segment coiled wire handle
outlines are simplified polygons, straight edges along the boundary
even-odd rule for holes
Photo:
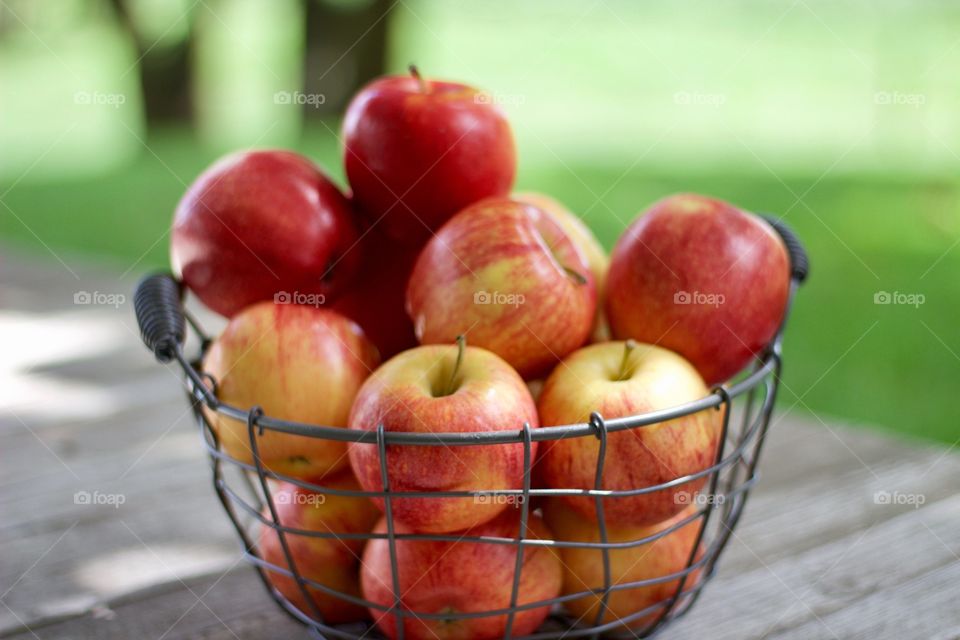
[[[791,265],[791,276],[799,283],[803,283],[809,275],[809,257],[802,243],[791,227],[780,218],[767,214],[760,216],[772,226],[782,239],[787,249]]]
[[[155,273],[142,279],[137,286],[134,296],[134,307],[143,342],[154,354],[157,360],[164,363],[171,361],[184,342],[186,334],[186,322],[181,300],[181,286],[169,273]]]

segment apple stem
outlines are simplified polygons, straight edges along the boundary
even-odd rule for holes
[[[453,392],[456,379],[464,357],[466,345],[466,340],[465,335],[457,335],[457,353],[456,360],[447,385],[445,391],[444,395],[451,395]]]
[[[562,266],[563,270],[575,281],[580,285],[585,285],[588,281],[586,277],[579,272],[571,268],[566,266]]]
[[[622,381],[627,379],[627,365],[632,351],[637,345],[636,341],[632,339],[628,339],[625,343],[617,381]]]
[[[421,75],[416,65],[411,64],[407,67],[410,73],[418,82],[421,93],[428,93],[428,88],[427,84],[425,80]]]

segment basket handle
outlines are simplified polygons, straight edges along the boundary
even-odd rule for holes
[[[803,283],[809,274],[809,258],[807,252],[799,238],[789,226],[779,218],[772,215],[765,214],[761,216],[770,224],[781,237],[787,249],[790,260],[792,277],[799,283]]]
[[[182,291],[179,283],[168,273],[157,273],[144,277],[137,285],[134,296],[134,307],[143,342],[154,354],[159,362],[168,362],[174,358],[185,340],[186,328],[185,317],[181,299]]]

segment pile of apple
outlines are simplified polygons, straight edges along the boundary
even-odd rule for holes
[[[178,276],[206,306],[230,319],[202,361],[221,401],[246,409],[257,406],[274,418],[357,430],[420,433],[509,431],[586,422],[593,411],[607,419],[669,408],[703,397],[749,364],[776,334],[788,300],[788,255],[777,233],[763,220],[722,201],[695,195],[671,196],[655,204],[623,233],[610,258],[580,219],[548,196],[511,193],[517,165],[510,126],[490,95],[464,85],[422,78],[413,69],[410,75],[378,79],[359,91],[346,112],[343,128],[344,162],[351,193],[345,194],[306,157],[287,151],[252,151],[231,155],[214,164],[191,185],[176,211],[171,258]],[[337,494],[316,493],[290,482],[272,482],[272,492],[281,526],[334,536],[285,535],[300,574],[328,589],[308,587],[308,599],[291,576],[271,571],[271,583],[303,612],[331,624],[371,621],[389,638],[398,635],[395,594],[402,609],[432,617],[402,616],[406,638],[501,638],[509,616],[457,617],[510,607],[517,546],[479,542],[396,541],[397,576],[391,572],[389,540],[354,535],[386,531],[384,501],[349,494],[384,490],[378,446],[267,431],[256,437],[259,459],[273,473],[341,491]],[[388,446],[386,468],[395,531],[514,538],[520,534],[520,497],[487,492],[523,488],[523,444],[474,446]],[[636,490],[700,471],[713,464],[721,429],[721,413],[712,410],[608,436],[602,483],[605,490]],[[522,605],[603,587],[603,562],[597,549],[526,546],[516,604]],[[603,501],[609,541],[639,540],[690,516],[704,478],[667,489]],[[600,439],[580,437],[534,443],[533,488],[594,489]],[[682,571],[692,553],[700,522],[695,520],[656,541],[610,552],[613,583],[621,584]],[[594,498],[580,495],[549,498],[531,504],[525,537],[572,541],[600,541]],[[611,593],[599,620],[616,621],[674,594],[675,580]],[[223,450],[238,461],[253,463],[247,424],[207,412]],[[573,619],[590,626],[599,618],[600,595],[591,594],[564,603]],[[267,562],[286,568],[286,556],[275,528],[263,527],[257,551]],[[545,620],[549,606],[520,609],[512,619],[512,634],[530,634]],[[368,609],[329,593],[329,589],[376,604]],[[469,497],[431,497],[434,491],[477,492]]]

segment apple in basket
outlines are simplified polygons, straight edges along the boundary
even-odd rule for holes
[[[557,360],[583,344],[589,336],[594,319],[596,295],[593,279],[585,256],[552,217],[539,208],[507,198],[489,198],[466,208],[446,223],[421,251],[408,284],[407,307],[421,344],[449,343],[461,334],[468,334],[472,344],[495,352],[526,378],[534,378],[550,370]]]
[[[403,618],[404,637],[410,640],[440,640],[469,638],[473,640],[498,640],[505,637],[508,622],[506,614],[459,619],[457,615],[506,609],[510,607],[514,574],[517,564],[517,549],[515,545],[464,540],[446,542],[400,539],[395,542],[401,606],[406,610],[422,614],[440,614],[438,618]],[[524,546],[516,605],[532,604],[558,597],[561,587],[562,569],[555,551],[547,546]],[[391,570],[389,540],[376,539],[369,542],[364,554],[361,572],[361,587],[364,598],[383,607],[391,607],[395,602]],[[484,536],[513,539],[520,535],[520,509],[511,508],[493,520],[455,535],[460,536]],[[512,637],[525,636],[535,631],[549,613],[549,605],[517,611],[512,622]],[[372,607],[370,612],[379,629],[390,639],[398,637],[398,623],[395,615]],[[530,514],[525,538],[552,539],[552,535],[539,516]],[[411,534],[413,530],[402,524],[396,527],[397,534]],[[374,532],[386,533],[385,521],[381,520]]]
[[[277,296],[301,296],[312,301],[329,301],[347,285],[359,263],[359,254],[350,250],[357,238],[352,209],[337,187],[308,159],[290,151],[252,151],[227,155],[202,173],[188,189],[177,207],[172,228],[171,260],[175,273],[207,307],[229,318],[248,305]]]
[[[271,417],[317,425],[346,428],[351,404],[362,383],[379,362],[376,348],[366,339],[358,325],[333,311],[300,305],[263,302],[247,308],[231,319],[223,333],[212,343],[203,360],[202,370],[215,378],[217,396],[221,401],[245,410],[258,404]],[[300,478],[319,477],[347,466],[346,443],[283,433],[267,429],[256,440],[261,461],[270,471]],[[247,424],[205,409],[204,413],[219,438],[222,451],[243,462],[254,464]]]
[[[367,534],[380,516],[376,508],[367,498],[314,492],[291,483],[273,483],[272,494],[280,526],[306,531],[328,534]],[[333,537],[316,537],[288,532],[284,535],[295,567],[302,577],[349,596],[360,598],[359,566],[365,540]],[[369,617],[365,608],[310,585],[306,587],[313,605],[306,599],[295,578],[268,567],[267,580],[283,595],[306,615],[316,618],[315,606],[325,624],[338,624],[362,620]],[[263,560],[281,569],[293,572],[288,562],[275,527],[262,525],[257,548]],[[327,488],[359,492],[359,486],[349,469],[314,483]],[[270,510],[265,508],[262,516],[271,522]]]
[[[383,359],[387,359],[400,352],[418,345],[412,323],[405,311],[405,291],[409,276],[418,254],[417,250],[400,244],[379,231],[378,227],[372,227],[363,232],[356,248],[364,259],[354,283],[333,303],[332,308],[355,321],[363,328],[365,334],[378,348]]]
[[[578,248],[586,259],[590,271],[593,276],[597,294],[597,310],[590,342],[601,342],[609,340],[609,327],[604,313],[605,285],[609,264],[609,257],[603,247],[583,220],[554,198],[538,193],[518,193],[511,196],[515,199],[535,206],[547,213],[561,226],[571,240]]]
[[[609,419],[671,408],[706,397],[709,392],[695,369],[679,355],[659,347],[629,341],[602,343],[585,347],[568,356],[546,381],[538,402],[539,417],[547,425],[585,424],[594,410]],[[713,464],[722,427],[722,414],[713,408],[667,421],[608,434],[602,481],[602,489],[624,491],[653,486],[707,469]],[[600,439],[580,437],[542,443],[539,476],[548,486],[557,488],[594,489]],[[613,496],[602,499],[607,524],[649,525],[670,517],[692,503],[693,495],[705,484],[706,476],[680,485],[632,496]],[[584,516],[595,518],[594,498],[587,496],[562,496],[564,500]]]
[[[487,196],[506,195],[512,186],[516,170],[516,154],[511,130],[504,114],[488,94],[463,84],[423,78],[412,66],[410,75],[385,77],[372,81],[354,97],[347,109],[343,124],[344,158],[346,174],[356,200],[369,221],[382,223],[388,235],[418,247],[448,219],[464,207]]]
[[[462,338],[457,345],[422,346],[403,352],[382,365],[364,383],[357,396],[349,417],[350,429],[373,431],[381,424],[387,432],[422,433],[507,431],[518,434],[526,422],[534,429],[539,425],[535,405],[524,382],[510,366],[496,355],[483,349],[465,346]],[[402,492],[463,491],[484,491],[522,488],[524,465],[523,444],[453,445],[399,445],[386,447],[386,462],[390,491],[399,493],[392,500],[394,519],[423,532],[446,532],[464,529],[489,520],[508,507],[506,501],[480,495],[464,497],[402,497]],[[376,443],[354,443],[349,446],[350,464],[366,491],[383,491],[380,457]],[[383,509],[383,500],[375,497],[374,502]]]
[[[722,201],[698,195],[674,195],[656,203],[627,229],[614,247],[608,279],[607,313],[613,337],[660,344],[683,355],[697,368],[708,385],[723,383],[748,364],[771,341],[783,319],[788,301],[790,261],[784,244],[774,229],[764,220]]]
[[[654,580],[684,571],[690,561],[702,519],[695,517],[696,507],[689,508],[665,522],[640,527],[612,525],[607,527],[607,542],[612,543],[632,543],[671,529],[662,537],[642,544],[609,550],[612,586],[647,580]],[[564,607],[583,626],[593,626],[602,601],[604,574],[602,550],[595,548],[561,547],[558,551],[563,569],[563,595],[570,595],[595,589],[601,592],[564,602]],[[638,629],[653,621],[663,610],[658,607],[641,616],[629,617],[659,603],[668,601],[677,594],[681,579],[677,578],[610,592],[600,624],[622,621],[625,627]],[[596,543],[602,541],[595,519],[584,519],[580,513],[571,509],[562,501],[552,498],[545,501],[544,516],[558,541]],[[687,592],[699,583],[701,571],[697,567],[687,575],[682,592]],[[701,559],[705,551],[701,547],[693,561]],[[688,518],[693,518],[686,524],[682,523]]]

